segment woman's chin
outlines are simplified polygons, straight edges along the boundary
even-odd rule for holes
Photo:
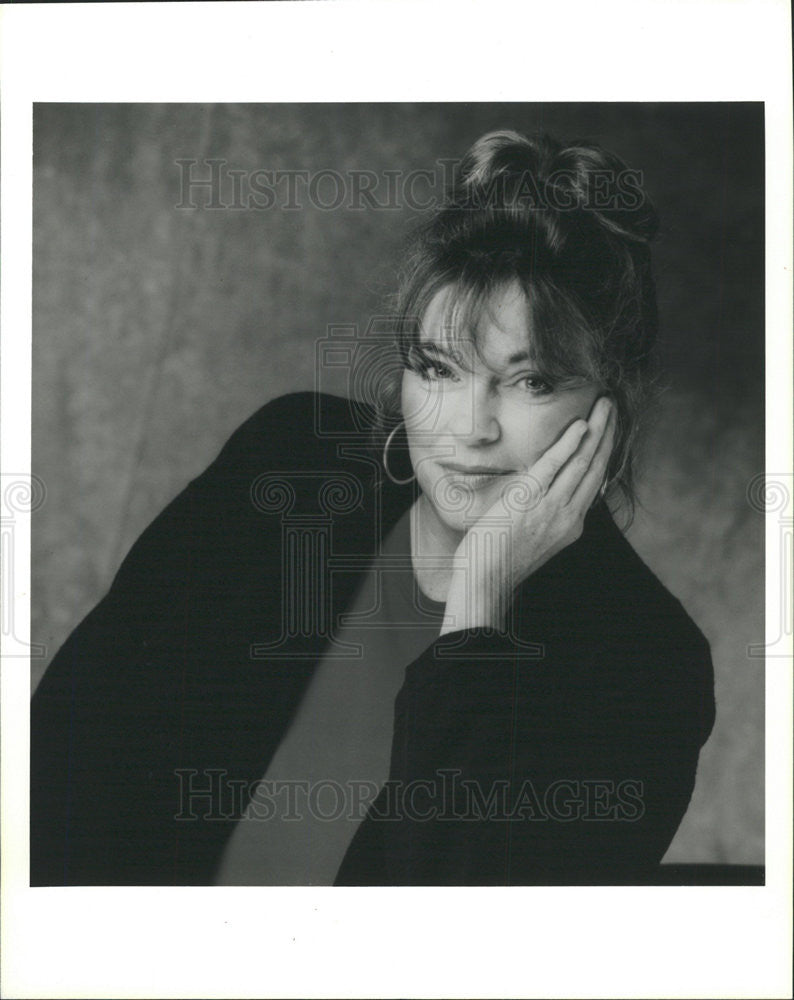
[[[461,497],[461,502],[454,505],[447,505],[436,502],[432,504],[433,509],[440,522],[449,530],[462,534],[468,531],[472,526],[484,513],[490,507],[491,503],[483,503],[482,499],[475,494],[465,500]]]

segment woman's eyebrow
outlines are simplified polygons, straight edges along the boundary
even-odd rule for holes
[[[450,356],[450,355],[446,348],[437,342],[426,340],[422,340],[414,346],[446,356]]]
[[[536,365],[536,361],[531,353],[528,349],[523,349],[508,356],[499,366],[500,370],[506,370],[517,364],[523,363],[527,363],[532,366]]]
[[[418,344],[414,345],[418,350],[435,354],[447,359],[460,363],[463,357],[458,352],[449,350],[444,346],[433,341],[420,341]]]

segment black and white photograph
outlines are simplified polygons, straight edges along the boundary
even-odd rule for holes
[[[519,885],[763,880],[763,657],[752,652],[763,640],[763,471],[763,108],[747,105],[37,105],[34,109],[33,471],[48,493],[33,519],[33,645],[54,652],[32,701],[31,883],[50,885]]]
[[[780,871],[770,852],[769,717],[769,668],[790,665],[790,586],[782,578],[779,638],[770,624],[769,544],[791,552],[792,474],[768,462],[780,424],[769,419],[770,383],[780,365],[769,352],[769,111],[762,97],[659,99],[633,93],[628,81],[620,99],[534,99],[529,91],[479,99],[371,99],[279,97],[171,99],[35,97],[30,104],[30,478],[3,469],[3,560],[30,534],[28,619],[11,603],[3,613],[4,662],[29,665],[29,828],[23,886],[60,906],[84,890],[123,908],[139,891],[229,905],[235,900],[294,914],[308,897],[364,913],[368,904],[473,906],[590,906],[608,889],[624,922],[634,893],[669,916],[727,891],[764,892]],[[395,981],[370,995],[414,995]],[[509,995],[540,995],[530,981]]]

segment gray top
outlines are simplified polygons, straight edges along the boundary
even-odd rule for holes
[[[418,587],[411,564],[410,507],[396,524],[367,573],[354,600],[335,632],[338,642],[351,645],[350,655],[326,655],[320,660],[291,725],[271,761],[242,819],[238,822],[224,853],[215,883],[243,885],[332,885],[349,845],[368,808],[388,778],[393,731],[394,701],[404,681],[405,668],[438,638],[445,606],[426,597]]]

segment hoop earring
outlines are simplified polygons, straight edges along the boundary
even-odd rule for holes
[[[411,482],[415,479],[415,474],[406,479],[398,479],[393,476],[388,466],[387,453],[388,448],[400,424],[398,423],[389,434],[385,443],[383,453],[383,465],[387,476],[395,485],[405,485]]]

